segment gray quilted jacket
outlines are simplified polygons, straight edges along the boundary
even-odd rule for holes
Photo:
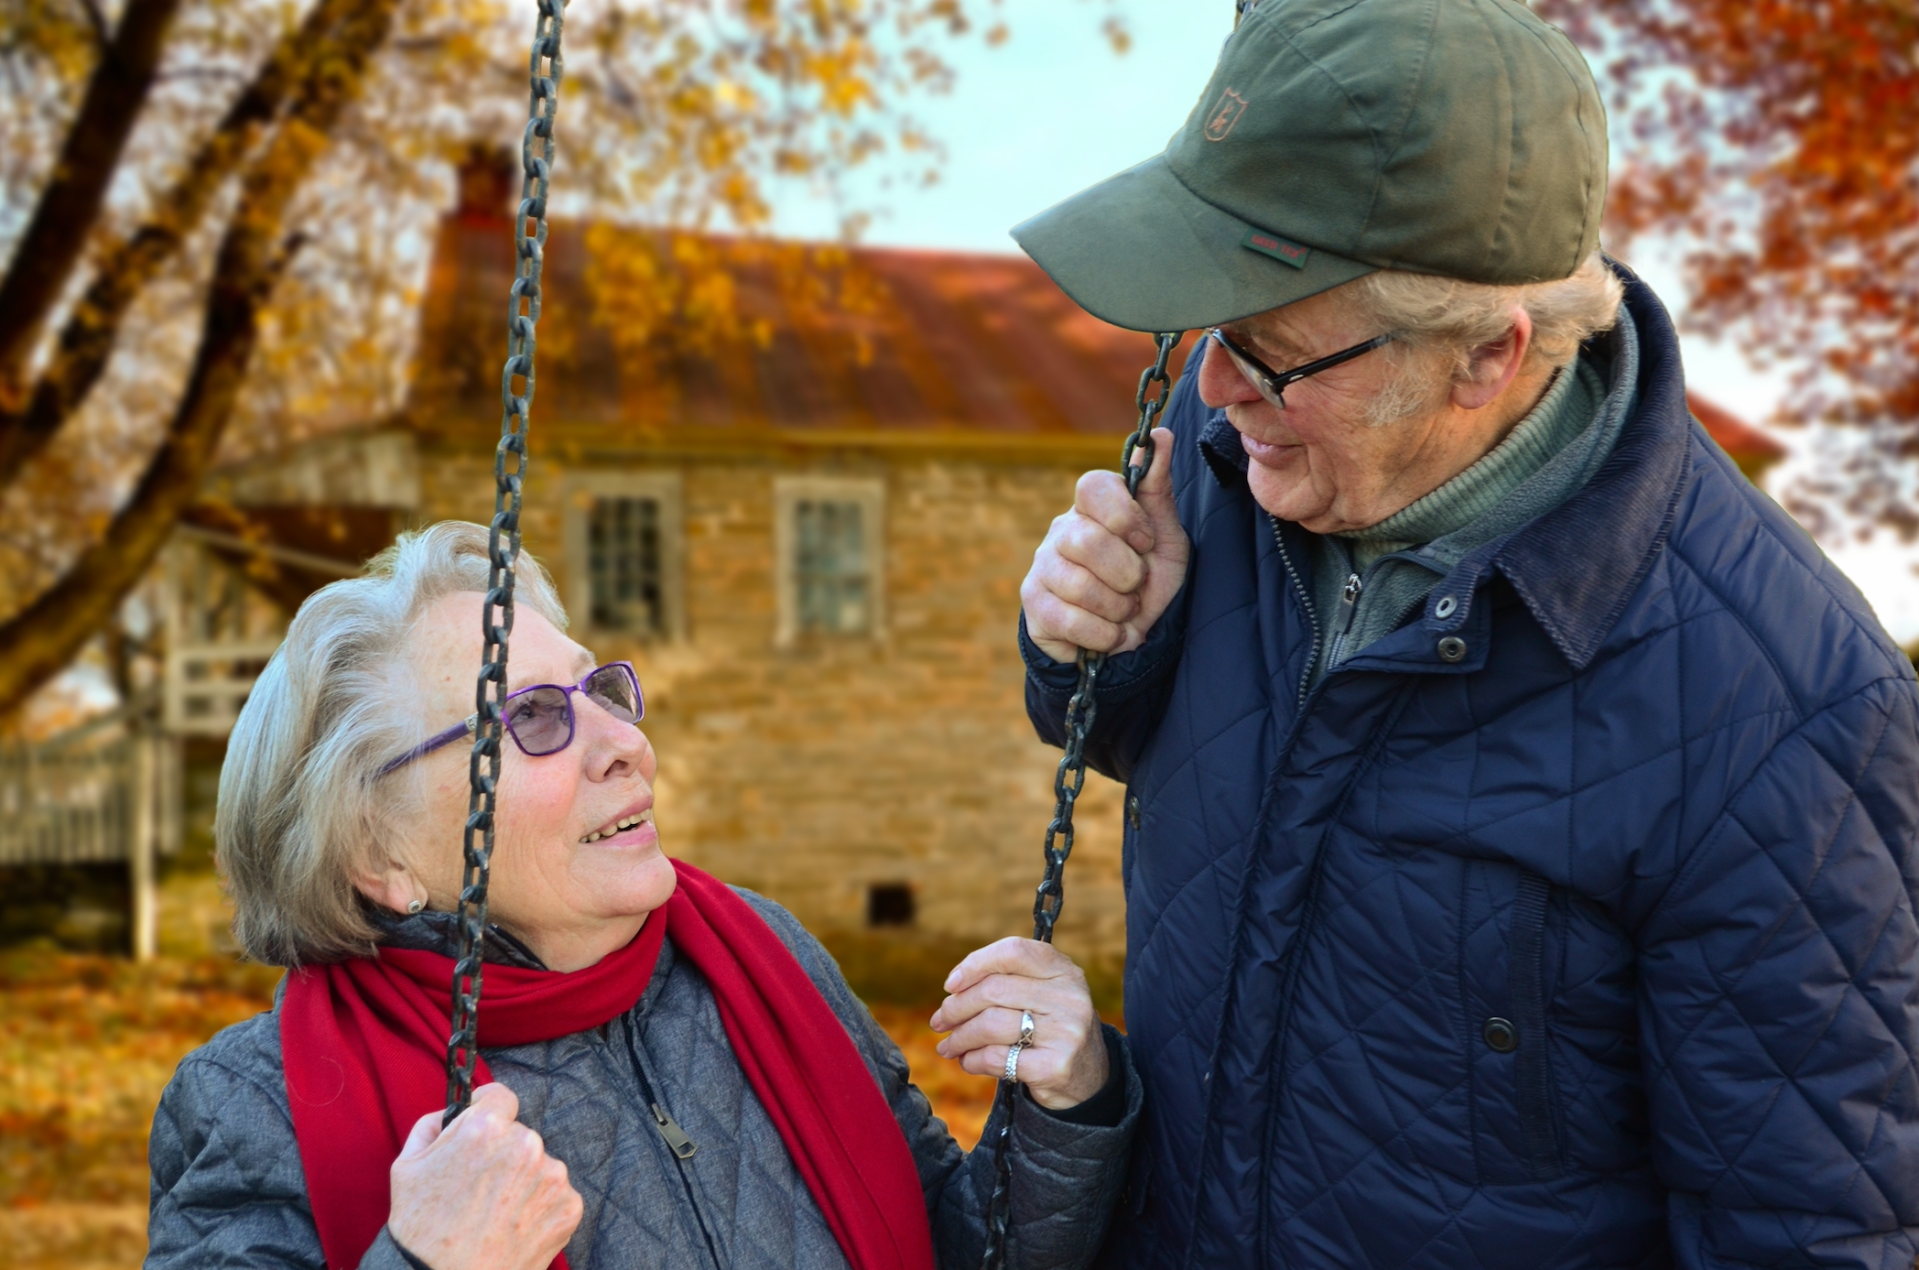
[[[598,1029],[547,1042],[482,1051],[493,1073],[520,1098],[520,1117],[566,1165],[586,1211],[566,1251],[574,1270],[847,1266],[844,1256],[735,1058],[706,980],[689,964],[676,958],[669,938],[644,996],[631,1011]],[[226,1266],[321,1268],[324,1264],[289,1112],[276,1010],[225,1030],[185,1059],[161,1098],[153,1126],[149,1270]],[[1015,1115],[1011,1265],[1023,1269],[1086,1266],[1100,1245],[1124,1177],[1141,1103],[1141,1087],[1121,1039],[1108,1028],[1117,1082],[1093,1102],[1125,1107],[1111,1127],[1073,1123],[1020,1098]],[[904,1057],[847,987],[830,955],[781,907],[741,891],[796,955],[845,1026],[899,1121],[917,1165],[940,1267],[970,1269],[980,1263],[992,1173],[990,1152],[963,1153],[910,1080]],[[447,915],[425,914],[391,924],[387,943],[449,951],[452,923]],[[360,1263],[361,1270],[400,1270],[419,1265],[384,1232]],[[682,1161],[646,1107],[657,1102],[697,1149]],[[489,960],[537,965],[504,936],[489,941]]]

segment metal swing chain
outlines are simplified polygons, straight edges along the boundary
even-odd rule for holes
[[[1044,847],[1045,870],[1033,904],[1034,940],[1052,943],[1055,924],[1063,907],[1063,873],[1074,844],[1073,810],[1086,780],[1085,746],[1096,716],[1095,688],[1107,655],[1082,649],[1077,657],[1078,681],[1065,716],[1066,744],[1055,777],[1056,809],[1046,831]],[[1137,499],[1138,487],[1152,466],[1156,446],[1151,434],[1173,391],[1167,364],[1185,332],[1158,333],[1156,362],[1142,373],[1136,397],[1137,425],[1124,444],[1120,467],[1130,494]],[[995,1181],[987,1213],[988,1229],[982,1270],[1000,1270],[1004,1263],[1010,1207],[1010,1143],[1017,1082],[1000,1080],[994,1111],[1000,1122],[994,1143]]]
[[[484,651],[476,688],[477,727],[469,764],[470,798],[463,843],[464,867],[458,914],[460,945],[452,983],[453,1023],[447,1046],[447,1105],[443,1126],[470,1105],[477,1048],[477,1012],[482,989],[483,949],[487,919],[490,860],[494,845],[496,795],[501,768],[508,645],[514,618],[514,572],[521,540],[519,520],[528,459],[527,440],[535,381],[535,332],[540,313],[549,180],[555,149],[553,126],[562,69],[561,42],[564,0],[538,0],[538,16],[529,58],[530,106],[522,143],[523,189],[515,220],[516,274],[510,293],[508,355],[502,373],[503,420],[495,457],[496,505],[489,532],[489,577],[482,618]],[[514,393],[514,377],[523,379],[523,393]]]

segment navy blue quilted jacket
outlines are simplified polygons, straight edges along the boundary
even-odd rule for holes
[[[1091,750],[1096,767],[1128,785],[1126,1019],[1148,1094],[1134,1176],[1104,1262],[1123,1267],[1442,1268],[1912,1266],[1919,1247],[1919,852],[1919,697],[1911,669],[1855,590],[1776,506],[1752,488],[1688,415],[1675,333],[1656,296],[1627,275],[1639,346],[1636,407],[1610,460],[1572,500],[1460,563],[1411,622],[1307,689],[1314,640],[1309,535],[1262,512],[1230,465],[1210,466],[1198,441],[1224,418],[1206,409],[1189,374],[1169,409],[1178,510],[1196,548],[1183,593],[1140,650],[1108,663]],[[1054,744],[1073,675],[1024,641],[1032,719]],[[1441,657],[1446,638],[1464,640],[1463,659]]]

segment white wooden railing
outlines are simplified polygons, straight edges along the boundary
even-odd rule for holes
[[[0,866],[126,863],[133,892],[133,947],[139,957],[151,956],[155,945],[154,865],[157,854],[171,854],[179,844],[181,775],[179,742],[148,731],[94,724],[45,742],[0,742]]]

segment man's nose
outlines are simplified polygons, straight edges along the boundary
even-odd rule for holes
[[[1223,350],[1209,336],[1200,343],[1204,359],[1200,368],[1199,393],[1204,403],[1210,408],[1216,409],[1263,400],[1256,389],[1237,368]]]

